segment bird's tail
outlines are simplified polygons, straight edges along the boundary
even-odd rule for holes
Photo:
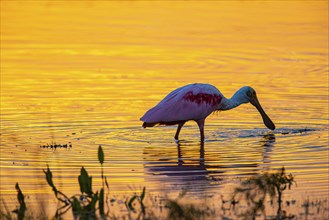
[[[148,127],[152,127],[156,125],[157,124],[159,123],[150,123],[144,122],[142,126],[145,128]]]

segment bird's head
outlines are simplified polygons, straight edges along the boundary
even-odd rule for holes
[[[274,124],[265,112],[262,107],[258,100],[255,90],[251,87],[247,86],[244,87],[243,87],[238,91],[238,95],[241,102],[244,103],[249,103],[249,102],[254,106],[255,106],[261,115],[264,123],[266,126],[268,128],[272,130],[276,129]]]

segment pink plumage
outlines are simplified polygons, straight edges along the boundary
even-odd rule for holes
[[[217,109],[222,99],[222,95],[217,88],[209,84],[202,84],[197,83],[184,86],[177,89],[168,94],[165,98],[154,107],[147,111],[141,119],[144,123],[143,122],[143,127],[152,127],[157,124],[171,125],[178,124],[182,124],[189,120],[193,120],[197,122],[206,118],[210,114]]]
[[[196,83],[184,86],[177,89],[168,94],[167,96],[154,107],[147,111],[140,120],[144,122],[142,127],[152,127],[158,124],[169,125],[179,124],[176,133],[175,138],[177,141],[181,129],[185,123],[190,120],[196,121],[199,127],[201,139],[202,142],[204,139],[204,125],[206,117],[216,110],[228,110],[249,102],[257,108],[261,115],[264,123],[269,129],[274,130],[275,126],[274,124],[263,110],[259,102],[254,89],[248,86],[245,86],[239,89],[230,99],[226,99],[214,85],[207,84]]]
[[[144,123],[144,127],[154,126],[156,124],[167,124],[171,125],[176,124],[183,121],[204,119],[215,110],[216,110],[221,100],[222,96],[218,89],[211,85],[207,84],[190,84],[179,88],[173,91],[169,94],[160,102],[154,107],[147,111],[141,119]]]

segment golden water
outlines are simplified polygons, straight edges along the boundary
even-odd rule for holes
[[[56,204],[50,188],[46,183],[42,170],[48,166],[53,170],[55,184],[66,193],[79,192],[77,180],[81,166],[85,166],[94,179],[96,190],[100,183],[100,167],[97,160],[97,147],[102,144],[105,154],[105,172],[114,195],[129,195],[133,189],[138,190],[144,186],[153,194],[175,193],[185,189],[191,197],[202,198],[217,195],[230,195],[237,179],[283,167],[296,176],[297,186],[287,193],[286,198],[297,199],[302,203],[306,198],[319,199],[328,197],[328,1],[238,1],[180,2],[162,1],[158,2],[56,1],[1,1],[1,195],[12,208],[16,204],[14,183],[19,182],[25,195],[29,195],[27,202],[33,204],[39,198],[49,204]],[[257,91],[261,104],[276,125],[277,130],[271,132],[265,128],[257,111],[250,105],[244,105],[230,111],[210,115],[206,121],[204,155],[200,155],[199,132],[195,122],[189,122],[182,129],[179,150],[173,138],[177,127],[157,127],[143,130],[139,118],[173,89],[194,82],[212,83],[228,98],[241,86],[250,85]],[[72,149],[44,149],[39,146],[53,143],[62,144],[72,144]],[[306,127],[308,132],[299,132]],[[52,216],[53,206],[49,211]]]

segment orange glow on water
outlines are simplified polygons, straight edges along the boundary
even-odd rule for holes
[[[207,178],[212,171],[226,180],[223,189],[232,189],[231,178],[247,175],[285,166],[289,172],[298,174],[299,187],[291,196],[300,197],[303,190],[309,189],[309,196],[320,196],[326,189],[328,159],[325,155],[328,151],[328,1],[219,1],[191,2],[158,1],[117,2],[107,1],[1,1],[1,183],[0,188],[1,196],[15,196],[14,184],[18,181],[26,194],[53,194],[45,182],[42,170],[47,164],[57,172],[60,184],[67,187],[67,191],[79,191],[72,173],[78,174],[80,167],[84,164],[94,176],[100,174],[97,159],[97,145],[103,145],[107,159],[105,170],[111,181],[113,193],[130,192],[128,185],[144,186],[156,193],[162,192],[163,170],[182,169],[205,169],[198,163],[200,156],[197,126],[190,121],[180,134],[187,142],[182,143],[182,156],[187,163],[182,168],[178,162],[177,147],[173,140],[175,127],[159,127],[142,130],[139,118],[173,89],[190,83],[201,82],[213,84],[228,98],[241,86],[250,85],[256,90],[263,107],[278,127],[274,144],[265,138],[267,133],[259,115],[250,104],[231,111],[210,115],[206,123],[205,159]],[[60,143],[72,143],[72,150],[43,150],[38,146],[53,142]],[[204,191],[217,192],[222,187],[204,180],[200,186]],[[187,185],[190,180],[168,177],[167,185]],[[312,129],[309,133],[295,132],[306,127]],[[308,184],[309,178],[316,182],[312,185]]]

